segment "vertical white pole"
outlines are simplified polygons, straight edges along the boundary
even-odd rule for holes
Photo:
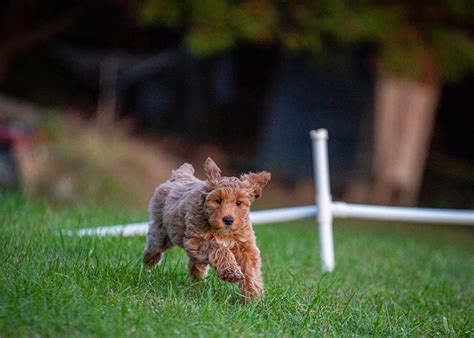
[[[332,198],[330,192],[330,187],[327,146],[328,134],[327,129],[319,129],[310,132],[313,148],[313,162],[314,176],[316,195],[316,200],[318,207],[317,219],[319,224],[320,252],[323,271],[328,272],[333,271],[335,266],[332,222],[333,218],[332,211]]]

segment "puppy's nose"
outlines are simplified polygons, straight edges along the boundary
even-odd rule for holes
[[[228,225],[232,225],[233,221],[233,217],[228,215],[226,217],[225,215],[222,219],[224,223],[224,224]]]

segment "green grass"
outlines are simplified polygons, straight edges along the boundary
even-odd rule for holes
[[[0,199],[0,336],[173,336],[309,336],[332,335],[473,335],[474,301],[473,295],[474,258],[473,233],[471,229],[434,226],[405,226],[389,224],[338,223],[335,227],[337,268],[333,274],[321,274],[315,227],[313,221],[306,221],[256,227],[258,242],[262,252],[266,295],[262,301],[244,306],[240,304],[236,286],[220,281],[213,272],[206,281],[194,285],[187,279],[185,254],[178,248],[171,250],[160,267],[148,273],[139,262],[145,238],[82,238],[62,236],[59,230],[145,220],[145,212],[136,214],[98,208],[54,208],[42,203],[28,201],[20,197],[3,195]]]

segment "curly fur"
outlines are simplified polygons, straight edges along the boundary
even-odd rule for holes
[[[145,264],[152,266],[159,262],[163,253],[174,245],[182,246],[189,258],[188,266],[190,277],[194,280],[200,280],[206,277],[209,265],[215,269],[219,277],[226,282],[239,282],[242,302],[259,298],[263,292],[260,251],[256,245],[256,238],[249,217],[249,208],[252,202],[262,195],[262,188],[270,181],[271,174],[267,172],[243,174],[240,178],[221,176],[221,171],[210,157],[203,163],[207,178],[205,181],[195,178],[193,165],[186,163],[172,172],[171,178],[156,189],[149,204],[149,209],[151,216],[143,259]],[[233,224],[228,224],[231,218]]]

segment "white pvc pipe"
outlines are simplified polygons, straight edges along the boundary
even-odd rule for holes
[[[296,220],[304,218],[316,217],[317,213],[317,207],[313,205],[305,206],[288,208],[274,209],[269,210],[255,211],[250,213],[250,219],[253,225],[259,224],[263,224]]]
[[[329,272],[334,270],[335,264],[332,223],[333,219],[332,212],[332,199],[330,191],[330,185],[327,146],[328,133],[326,129],[321,129],[310,132],[313,148],[314,175],[316,195],[316,200],[318,207],[318,211],[317,218],[319,226],[320,250],[323,271]]]
[[[93,228],[87,228],[81,229],[76,232],[68,231],[68,235],[89,236],[116,236],[121,235],[126,236],[143,235],[147,234],[148,227],[148,223],[133,223],[129,224],[115,225]]]
[[[353,204],[342,202],[334,202],[331,204],[333,217],[342,218],[367,219],[378,220],[420,222],[447,224],[474,225],[474,212],[469,210],[436,209],[428,208],[414,208],[368,205]],[[251,220],[254,225],[288,221],[318,216],[318,209],[315,205],[298,207],[266,210],[251,212],[250,215]],[[121,235],[125,236],[144,235],[147,233],[148,223],[135,223],[92,228],[81,229],[76,232],[68,231],[69,236],[75,234],[81,236],[92,236]]]
[[[290,221],[306,218],[315,217],[317,213],[317,207],[312,205],[308,206],[286,208],[256,211],[250,213],[250,219],[253,225]],[[124,236],[145,235],[148,229],[148,223],[132,223],[130,224],[116,225],[94,228],[79,229],[75,234],[79,236],[93,236],[120,235]],[[75,233],[69,230],[68,234],[72,235]]]
[[[352,204],[341,202],[336,202],[332,204],[332,212],[334,217],[343,218],[351,218],[396,221],[424,222],[429,223],[451,224],[470,225],[474,225],[474,212],[467,210],[438,209],[428,208],[419,208],[397,207],[388,206],[368,205]]]

